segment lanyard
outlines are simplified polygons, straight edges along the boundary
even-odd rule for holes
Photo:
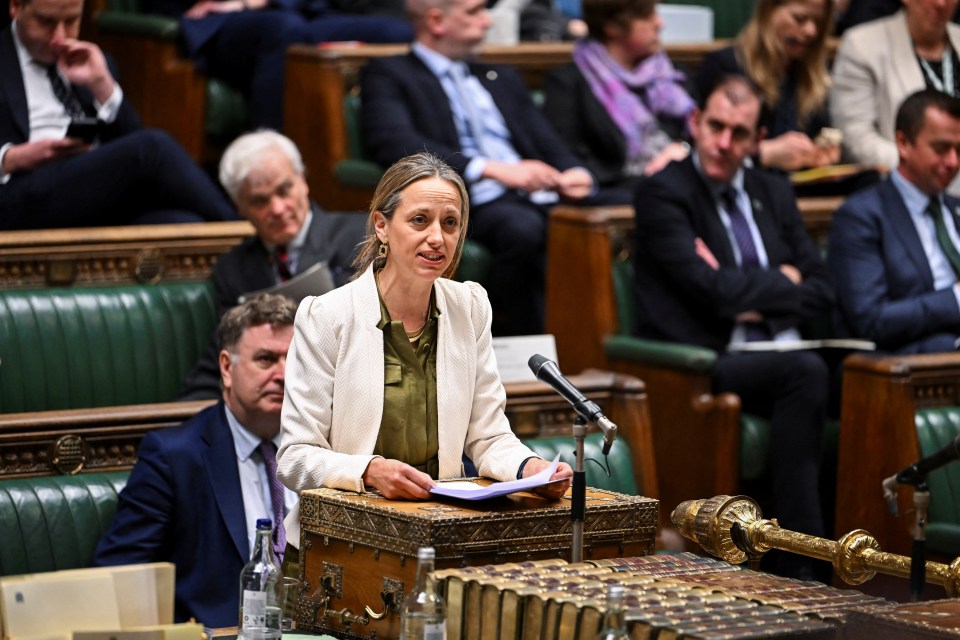
[[[918,55],[921,67],[927,78],[936,90],[954,96],[955,90],[953,64],[953,54],[951,48],[946,46],[941,60],[943,79],[941,80],[936,74],[926,59]]]

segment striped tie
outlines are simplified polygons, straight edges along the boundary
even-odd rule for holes
[[[284,497],[284,488],[277,476],[277,465],[276,460],[277,448],[271,440],[263,440],[258,449],[264,461],[269,482],[272,508],[275,523],[274,532],[274,549],[278,560],[282,561],[283,555],[286,545],[284,521],[285,504]]]
[[[54,94],[63,105],[67,113],[71,119],[81,118],[85,115],[81,105],[71,90],[63,81],[58,71],[57,64],[46,66],[47,75],[51,83]]]
[[[729,186],[721,195],[725,207],[729,217],[733,234],[739,249],[741,260],[741,270],[748,271],[760,267],[759,257],[749,224],[737,201],[737,190]],[[745,332],[747,341],[757,341],[768,340],[772,337],[771,333],[765,323],[744,323]]]
[[[936,235],[938,243],[954,272],[956,278],[960,278],[960,254],[952,241],[948,232],[944,221],[942,207],[939,198],[932,197],[925,211],[934,221]]]

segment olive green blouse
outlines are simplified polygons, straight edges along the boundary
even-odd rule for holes
[[[383,414],[374,454],[404,462],[437,479],[439,475],[436,355],[439,313],[435,303],[435,295],[431,294],[426,325],[416,345],[410,342],[401,321],[392,321],[383,300],[380,295],[381,320],[378,324],[384,335],[384,391]]]

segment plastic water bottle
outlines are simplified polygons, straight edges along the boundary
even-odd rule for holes
[[[413,590],[404,602],[401,623],[401,640],[446,640],[445,610],[443,601],[435,587],[435,581],[430,574],[434,571],[435,551],[432,547],[420,547],[417,554],[417,568],[416,583]]]
[[[252,557],[242,570],[240,578],[240,604],[238,638],[245,640],[278,640],[281,636],[281,572],[272,549],[272,523],[270,519],[257,519],[256,524],[256,537]]]
[[[624,601],[624,587],[621,585],[612,585],[608,587],[606,602],[606,610],[603,627],[601,631],[596,637],[597,640],[628,640],[629,636],[627,632],[625,616]]]

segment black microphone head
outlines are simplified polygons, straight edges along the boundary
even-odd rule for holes
[[[528,361],[528,365],[535,377],[539,378],[540,369],[546,364],[550,362],[550,360],[542,355],[538,354],[533,354]]]

